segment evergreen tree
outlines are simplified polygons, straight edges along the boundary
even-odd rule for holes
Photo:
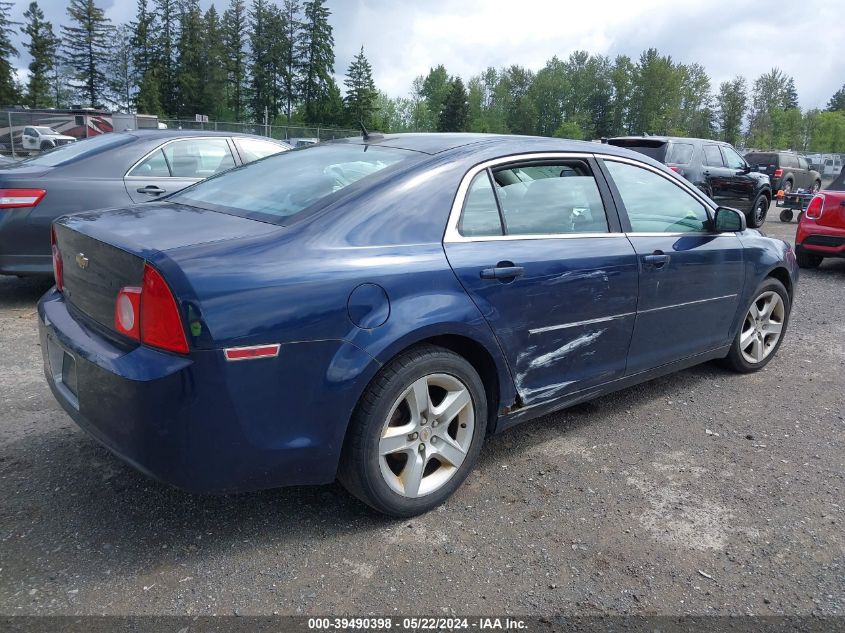
[[[176,45],[179,35],[178,31],[179,19],[177,0],[153,0],[154,16],[156,26],[151,61],[155,74],[149,81],[157,83],[161,107],[167,115],[176,115],[179,110],[179,98],[176,73]]]
[[[244,112],[244,88],[246,81],[246,35],[248,28],[248,18],[244,0],[231,0],[228,9],[224,12],[222,26],[222,39],[225,53],[225,66],[227,74],[227,100],[229,109],[233,112],[236,121],[242,120]]]
[[[460,132],[466,129],[468,118],[468,110],[467,93],[463,83],[460,77],[456,77],[449,81],[449,85],[438,120],[438,131],[443,132]]]
[[[54,34],[52,24],[44,19],[44,15],[37,2],[33,1],[29,5],[24,15],[26,22],[21,29],[22,33],[28,37],[28,41],[24,44],[32,59],[29,65],[29,76],[25,100],[28,106],[34,108],[51,106],[53,99],[50,82],[50,76],[54,63],[58,42]]]
[[[430,69],[428,74],[424,79],[421,86],[421,94],[425,100],[431,116],[431,120],[437,124],[439,121],[440,114],[450,89],[450,83],[449,76],[445,68],[442,64]]]
[[[133,67],[133,51],[131,43],[132,30],[129,25],[124,24],[115,29],[107,70],[108,88],[107,94],[113,108],[122,111],[128,111],[132,108],[135,82]]]
[[[721,131],[721,139],[734,145],[738,145],[741,139],[742,123],[745,116],[747,105],[747,86],[744,77],[737,77],[731,81],[723,82],[720,86],[719,94],[717,98],[718,108],[718,118]]]
[[[256,121],[263,122],[265,110],[268,114],[268,120],[272,121],[275,115],[273,107],[274,64],[273,57],[274,27],[274,17],[272,5],[266,0],[253,0],[249,15],[250,23],[250,83],[249,87],[251,108]]]
[[[299,56],[296,44],[301,39],[302,23],[300,19],[300,5],[298,0],[284,0],[283,10],[286,46],[285,50],[283,83],[284,109],[288,124],[290,124],[293,105],[299,98],[299,78],[302,68],[302,61]]]
[[[845,85],[843,85],[831,98],[827,106],[827,110],[832,112],[839,110],[845,110]]]
[[[358,53],[350,64],[347,71],[347,77],[344,82],[347,91],[345,102],[351,125],[363,124],[370,127],[377,94],[372,75],[372,68],[364,53],[363,45]]]
[[[222,36],[223,31],[219,16],[214,6],[212,4],[203,17],[204,26],[203,31],[203,57],[204,75],[202,102],[202,112],[206,113],[214,120],[226,119],[226,84],[227,78],[225,49]]]
[[[176,72],[175,77],[178,96],[176,113],[179,118],[192,118],[197,114],[209,114],[203,111],[203,84],[206,79],[204,75],[205,70],[202,41],[203,35],[203,23],[198,0],[184,0],[181,10],[177,51]]]
[[[148,10],[148,0],[138,0],[135,20],[130,23],[132,33],[130,41],[133,53],[132,63],[137,91],[134,97],[136,109],[139,113],[156,114],[162,114],[161,98],[155,62],[156,47],[155,42],[156,16]]]
[[[19,53],[12,43],[13,28],[19,24],[11,21],[10,12],[13,3],[0,0],[0,104],[15,104],[18,100],[18,89],[14,74],[11,59]]]
[[[306,120],[310,122],[318,122],[316,115],[317,110],[323,107],[318,103],[323,99],[330,99],[329,89],[333,81],[332,74],[334,70],[334,48],[333,30],[328,21],[331,12],[325,5],[326,0],[307,0],[303,5],[304,17],[297,49],[297,54],[301,61],[299,93],[304,107]]]
[[[110,20],[105,17],[103,10],[96,6],[93,0],[69,0],[67,12],[72,24],[62,26],[63,37],[64,57],[67,63],[75,72],[75,78],[78,83],[76,87],[90,107],[96,107],[108,86],[105,70],[109,61],[113,31]]]

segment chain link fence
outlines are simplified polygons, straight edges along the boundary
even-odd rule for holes
[[[221,131],[251,134],[269,137],[279,140],[284,140],[294,138],[315,138],[323,141],[361,135],[361,130],[344,128],[273,125],[267,125],[252,123],[218,122],[200,122],[189,120],[167,119],[159,119],[164,124],[170,129]]]

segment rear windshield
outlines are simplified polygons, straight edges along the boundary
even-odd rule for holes
[[[77,160],[100,152],[104,150],[131,142],[134,137],[118,134],[104,134],[56,147],[56,148],[42,153],[34,157],[28,158],[18,162],[19,165],[35,165],[51,167]]]
[[[749,153],[744,156],[746,160],[751,166],[768,165],[772,165],[777,166],[778,162],[778,155],[774,153]]]
[[[419,153],[400,149],[348,144],[318,144],[310,147],[277,154],[203,181],[170,197],[173,202],[283,225],[286,220],[350,185],[368,178],[389,167],[419,157]]]
[[[653,140],[636,138],[632,139],[622,138],[617,139],[609,139],[608,144],[633,150],[656,160],[663,163],[667,152],[668,142],[663,140]]]

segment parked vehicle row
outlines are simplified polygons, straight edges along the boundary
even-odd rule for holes
[[[783,339],[797,280],[796,256],[788,244],[747,228],[744,213],[717,205],[697,187],[652,158],[611,145],[513,136],[422,134],[349,139],[266,157],[193,185],[159,202],[63,216],[52,227],[55,286],[38,302],[39,329],[46,376],[55,397],[80,426],[130,464],[168,483],[191,490],[225,492],[339,480],[355,495],[381,512],[406,517],[430,510],[448,498],[470,473],[487,435],[558,409],[714,358],[741,372],[758,371],[774,357]],[[148,180],[132,175],[140,165],[175,167],[176,152],[156,145],[119,178],[135,191]],[[761,173],[742,186],[765,192]],[[233,159],[241,162],[237,139],[226,139]],[[724,162],[737,161],[721,145],[715,144]]]
[[[130,132],[105,134],[67,144],[27,159],[0,165],[0,274],[51,274],[50,227],[54,219],[65,214],[148,201],[170,194],[210,176],[268,155],[290,149],[289,144],[262,137],[239,134],[177,130],[141,130]]]
[[[737,208],[744,212],[748,226],[758,228],[764,223],[773,195],[773,188],[768,175],[755,169],[728,143],[712,140],[663,136],[632,136],[607,139],[608,144],[633,150],[659,161],[686,179],[718,204]]]

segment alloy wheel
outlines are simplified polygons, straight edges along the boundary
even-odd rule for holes
[[[767,290],[755,299],[746,316],[740,336],[739,347],[743,357],[748,363],[757,364],[764,360],[772,353],[780,339],[783,330],[786,314],[783,298],[776,292]]]
[[[378,445],[380,472],[385,481],[393,491],[405,497],[416,498],[435,492],[454,476],[466,458],[472,441],[475,424],[475,411],[469,389],[462,381],[451,375],[437,373],[421,377],[408,387],[394,404],[383,426]]]

